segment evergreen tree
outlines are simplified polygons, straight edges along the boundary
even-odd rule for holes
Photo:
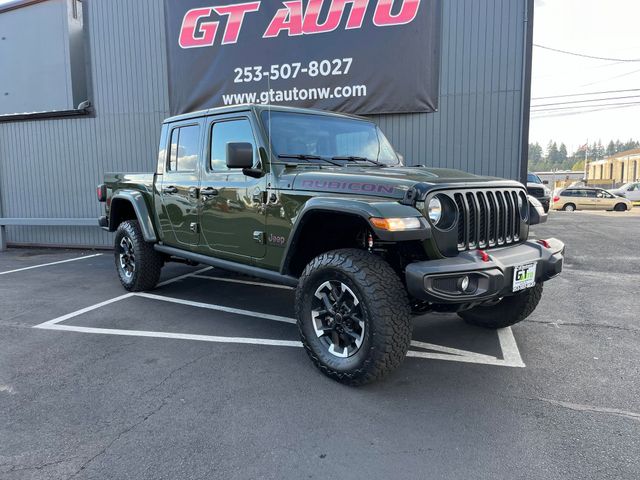
[[[616,154],[617,152],[616,148],[616,144],[611,140],[608,145],[606,151],[606,155],[608,156],[612,156]]]

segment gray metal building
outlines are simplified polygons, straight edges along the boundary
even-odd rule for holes
[[[109,246],[112,238],[96,226],[102,206],[96,202],[95,188],[106,171],[152,171],[159,137],[159,125],[169,113],[163,3],[159,0],[16,0],[0,7],[0,234],[10,245]],[[426,114],[375,115],[376,120],[409,164],[421,163],[522,180],[526,174],[531,58],[533,0],[444,0],[442,22],[439,112]],[[21,71],[27,58],[36,68]],[[26,108],[17,109],[15,101]],[[20,73],[6,76],[7,71]]]

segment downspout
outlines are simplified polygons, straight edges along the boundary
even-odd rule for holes
[[[534,0],[525,0],[526,8],[524,22],[524,31],[522,81],[522,91],[520,133],[520,181],[526,184],[528,168],[528,153],[531,99],[532,65],[533,37],[534,15]]]

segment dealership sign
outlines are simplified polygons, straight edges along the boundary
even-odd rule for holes
[[[250,103],[291,105],[357,113],[430,112],[437,108],[441,0],[260,0],[238,3],[225,3],[208,0],[165,0],[171,111],[175,114],[212,107]]]

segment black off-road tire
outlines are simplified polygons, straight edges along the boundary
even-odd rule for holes
[[[301,340],[311,360],[324,374],[341,383],[351,385],[362,385],[382,378],[400,365],[404,359],[410,344],[412,332],[409,301],[403,285],[394,270],[381,258],[366,251],[354,249],[341,249],[321,254],[309,263],[301,276],[296,293],[296,313]],[[341,358],[332,355],[322,343],[315,331],[312,318],[312,303],[317,289],[328,280],[342,283],[352,290],[358,298],[365,325],[362,343],[352,356]]]
[[[627,206],[625,204],[621,203],[615,205],[614,210],[619,212],[623,212],[627,210]]]
[[[156,286],[159,280],[164,261],[162,254],[153,249],[153,244],[145,241],[137,220],[128,220],[121,223],[116,232],[114,246],[114,254],[116,269],[121,283],[125,289],[132,292],[150,290]],[[120,262],[120,255],[123,250],[121,246],[122,238],[128,238],[131,242],[133,248],[135,269],[131,275],[127,275]]]
[[[505,297],[495,305],[487,306],[480,306],[461,312],[458,314],[466,323],[484,328],[493,329],[503,328],[517,324],[527,318],[536,308],[541,298],[543,290],[543,284],[537,284],[536,286],[509,297]]]

